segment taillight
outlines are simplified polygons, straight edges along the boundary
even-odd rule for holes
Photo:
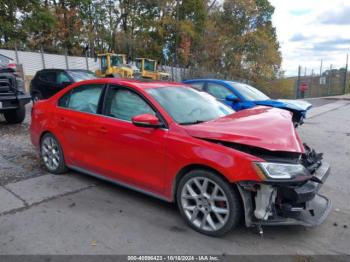
[[[8,68],[15,70],[16,70],[16,66],[17,67],[15,63],[10,63],[7,65],[7,69]]]

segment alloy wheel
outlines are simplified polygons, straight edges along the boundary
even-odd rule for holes
[[[57,142],[53,137],[49,136],[45,137],[44,137],[42,142],[41,149],[42,158],[46,167],[50,170],[56,170],[59,168],[61,157],[58,143]]]
[[[217,231],[226,225],[230,213],[228,199],[223,190],[217,183],[210,179],[205,177],[196,177],[187,181],[183,187],[181,193],[181,204],[184,212],[190,223],[199,229],[207,231]]]

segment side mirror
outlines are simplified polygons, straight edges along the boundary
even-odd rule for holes
[[[163,126],[163,125],[159,119],[154,115],[150,114],[142,114],[132,117],[132,122],[135,126],[153,128],[158,128]]]
[[[241,100],[235,95],[232,94],[225,97],[226,102],[227,101],[234,102],[238,102]]]

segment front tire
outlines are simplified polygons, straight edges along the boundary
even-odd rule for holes
[[[178,206],[181,214],[190,227],[199,232],[207,235],[216,237],[221,236],[227,233],[237,226],[242,216],[242,211],[240,198],[238,193],[233,186],[212,171],[204,170],[195,170],[189,172],[180,180],[176,196]]]
[[[293,112],[292,120],[295,128],[296,128],[304,123],[304,116],[302,114],[295,112]]]
[[[19,105],[19,108],[14,110],[11,110],[4,112],[4,116],[7,122],[11,124],[16,124],[21,123],[24,121],[26,112],[25,107],[24,105]]]
[[[42,137],[40,147],[41,158],[46,170],[51,173],[56,174],[62,174],[66,172],[68,170],[66,166],[62,149],[56,137],[49,133],[47,133]]]

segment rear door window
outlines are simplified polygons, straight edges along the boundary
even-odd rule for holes
[[[51,83],[55,83],[56,81],[56,72],[54,71],[48,71],[44,72],[41,72],[39,78],[43,81],[49,82]]]
[[[74,88],[68,93],[63,96],[59,101],[58,106],[78,111],[90,113],[97,113],[99,101],[104,85],[98,84],[92,84],[90,85],[84,85]]]
[[[58,72],[57,77],[57,83],[60,84],[71,82],[70,78],[68,77],[67,73],[63,72]]]
[[[195,89],[199,91],[203,91],[204,82],[196,82],[194,83],[189,83],[190,86]]]

